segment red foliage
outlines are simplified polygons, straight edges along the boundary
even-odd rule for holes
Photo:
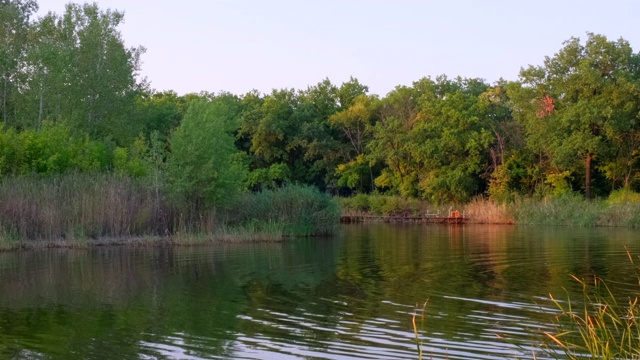
[[[555,102],[554,98],[549,95],[545,95],[541,100],[539,103],[539,108],[536,114],[538,118],[543,118],[548,116],[552,114],[555,109]]]

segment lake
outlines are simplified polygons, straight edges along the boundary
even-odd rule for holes
[[[579,298],[581,286],[569,276],[604,278],[618,295],[634,294],[638,285],[626,253],[640,254],[640,237],[637,230],[624,229],[498,226],[356,224],[343,226],[341,233],[333,238],[290,239],[283,243],[228,244],[185,247],[100,247],[89,249],[49,249],[0,253],[0,359],[414,359],[418,358],[412,323],[413,313],[427,301],[424,328],[420,334],[426,359],[501,359],[530,358],[541,340],[540,331],[551,329],[556,309],[548,296]]]

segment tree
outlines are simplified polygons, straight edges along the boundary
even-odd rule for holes
[[[337,168],[337,172],[340,176],[339,185],[345,185],[352,188],[358,186],[361,191],[363,188],[363,172],[367,172],[369,176],[372,190],[374,189],[372,170],[368,159],[365,159],[366,146],[370,140],[372,133],[379,104],[379,99],[375,96],[369,96],[365,94],[360,94],[351,101],[351,105],[345,109],[332,115],[328,120],[332,127],[340,130],[343,134],[347,141],[348,146],[348,150],[343,156],[343,163],[339,164]]]
[[[411,131],[419,117],[418,97],[419,93],[414,87],[398,86],[381,101],[379,112],[379,120],[374,126],[372,130],[373,137],[367,145],[371,155],[371,161],[384,163],[384,167],[381,173],[374,181],[376,186],[409,197],[415,197],[419,196],[417,175],[419,171],[419,165],[416,161],[411,147],[414,142]]]
[[[466,79],[458,78],[452,81],[443,76],[439,76],[434,83],[426,78],[414,86],[424,87],[420,101],[420,109],[419,118],[412,129],[413,151],[415,159],[420,165],[418,176],[421,196],[436,202],[463,202],[481,190],[481,175],[484,169],[489,147],[495,139],[489,130],[489,125],[485,110],[480,104],[479,97],[487,89],[487,85],[480,79]]]
[[[625,135],[638,130],[638,55],[634,53],[626,40],[608,41],[605,36],[588,33],[586,43],[582,44],[579,38],[572,38],[564,43],[564,47],[552,57],[545,57],[544,65],[520,70],[520,80],[524,86],[514,90],[517,116],[526,124],[529,143],[542,149],[548,153],[553,164],[561,170],[576,171],[580,168],[577,158],[583,163],[584,189],[586,198],[592,198],[591,183],[594,159],[602,167],[616,159],[614,142],[634,138]]]
[[[68,122],[73,128],[90,133],[93,138],[110,137],[121,143],[127,143],[134,139],[142,129],[130,121],[134,116],[136,95],[147,85],[137,79],[141,55],[144,51],[143,47],[126,48],[117,27],[123,22],[124,16],[122,12],[109,10],[101,11],[96,4],[68,4],[63,15],[49,13],[33,25],[30,35],[27,82],[23,88],[24,104],[23,110],[25,118],[37,113],[38,125],[43,119]]]
[[[2,119],[6,127],[8,122],[10,109],[9,99],[18,86],[19,79],[23,73],[27,47],[27,40],[30,16],[38,10],[38,6],[36,0],[0,0],[0,90]]]
[[[179,96],[173,91],[166,91],[164,92],[154,92],[150,93],[144,92],[139,95],[136,102],[137,112],[136,117],[141,124],[142,131],[149,139],[153,133],[157,133],[158,139],[165,142],[169,135],[180,123],[185,113],[188,106],[187,101],[184,97]]]
[[[171,189],[183,200],[193,204],[196,210],[208,209],[223,204],[236,194],[242,190],[246,175],[246,167],[242,158],[242,153],[237,150],[235,146],[234,132],[238,126],[238,117],[240,113],[240,105],[238,99],[230,95],[215,97],[212,101],[202,101],[191,104],[182,122],[171,136],[170,141],[170,155],[168,161],[168,172]]]

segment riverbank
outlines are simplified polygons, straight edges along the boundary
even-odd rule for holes
[[[457,210],[464,223],[475,224],[506,224],[535,225],[599,227],[640,227],[640,196],[633,192],[621,190],[613,193],[606,199],[585,200],[580,194],[568,194],[557,197],[549,197],[539,200],[523,198],[508,204],[500,204],[480,197],[465,205],[434,205],[424,201],[381,195],[357,195],[353,197],[340,199],[343,218],[357,218],[367,222],[432,222],[430,218],[446,224],[448,219],[453,218],[453,213]]]
[[[0,180],[0,248],[7,249],[35,247],[78,247],[96,245],[131,243],[163,243],[190,244],[206,242],[277,241],[293,236],[321,236],[336,233],[339,222],[339,209],[337,203],[328,195],[308,186],[286,186],[276,190],[270,190],[254,193],[247,192],[234,197],[214,208],[204,209],[174,199],[162,187],[154,187],[141,180],[110,174],[69,174],[51,177],[7,177]]]
[[[0,241],[0,252],[20,250],[53,249],[59,248],[76,249],[86,249],[94,247],[113,246],[128,246],[141,247],[164,246],[195,246],[220,243],[275,242],[279,242],[283,241],[288,237],[281,233],[261,233],[238,232],[226,234],[222,233],[216,234],[180,234],[172,236],[145,236],[91,239],[69,239],[47,240],[34,240]]]

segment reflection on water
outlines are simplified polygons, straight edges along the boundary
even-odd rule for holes
[[[31,359],[97,359],[101,358],[182,359],[321,359],[415,359],[417,355],[411,321],[415,306],[429,298],[423,343],[429,359],[473,359],[529,358],[540,339],[536,334],[547,328],[555,310],[548,300],[548,293],[562,295],[580,290],[568,275],[604,277],[619,295],[635,290],[625,248],[640,255],[639,239],[632,230],[477,226],[347,225],[340,236],[330,239],[298,239],[279,244],[257,244],[153,248],[108,247],[85,250],[41,250],[0,254],[0,358]]]

